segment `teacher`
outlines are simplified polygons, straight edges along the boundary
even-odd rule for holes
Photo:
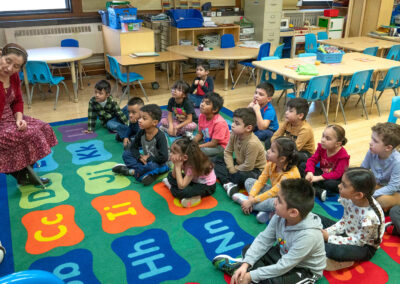
[[[27,61],[27,53],[24,48],[14,43],[11,43],[4,46],[0,55],[0,173],[12,174],[20,185],[27,185],[29,184],[38,185],[38,181],[32,176],[26,167],[34,164],[39,160],[51,153],[51,147],[57,145],[58,141],[51,127],[46,123],[23,114],[23,102],[21,89],[21,85],[18,73]],[[43,183],[48,183],[49,179],[40,178]]]

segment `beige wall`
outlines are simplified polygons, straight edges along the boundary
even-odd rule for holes
[[[131,1],[132,5],[140,10],[161,10],[161,0],[135,0]],[[108,0],[82,0],[82,8],[84,12],[96,12],[101,9],[105,9],[105,4]],[[213,6],[234,6],[235,4],[235,0],[211,0]],[[201,4],[208,2],[210,2],[210,0],[200,0]]]

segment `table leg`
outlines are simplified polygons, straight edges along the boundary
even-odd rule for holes
[[[83,84],[82,73],[83,67],[80,60],[79,62],[78,60],[78,69],[79,75],[80,85],[80,89],[83,90],[84,88],[83,89]]]
[[[126,66],[127,80],[127,86],[126,84],[127,92],[127,96],[129,100],[130,96],[130,70],[129,65]]]
[[[172,79],[175,80],[176,72],[176,63],[174,62],[172,62]]]
[[[295,83],[296,93],[296,98],[300,97],[301,82],[297,81],[293,82]]]
[[[339,88],[338,97],[337,104],[336,108],[334,121],[336,122],[337,117],[338,113],[339,105],[340,105],[341,95],[343,88],[344,76],[341,76]]]
[[[166,62],[166,66],[167,80],[167,89],[169,90],[170,89],[169,74],[169,64],[170,63]]]
[[[75,69],[75,63],[73,60],[71,63],[71,76],[73,88],[74,94],[74,102],[77,103],[78,101],[78,92],[77,79],[77,75]]]
[[[256,86],[260,83],[261,79],[262,70],[259,68],[257,68],[257,75],[256,82]]]
[[[26,68],[25,64],[23,68],[24,80],[26,91],[27,96],[28,100],[28,108],[32,107],[31,106],[31,97],[29,89],[29,82],[26,69]]]
[[[224,91],[227,91],[228,90],[228,86],[229,70],[229,60],[225,60],[224,69]]]

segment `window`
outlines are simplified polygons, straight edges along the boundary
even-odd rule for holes
[[[20,15],[46,13],[64,13],[72,11],[71,6],[71,0],[34,0],[36,1],[28,0],[20,0],[16,1],[10,0],[2,0],[2,4],[0,6],[0,16],[11,15]]]
[[[324,0],[326,1],[320,0],[302,0],[302,6],[319,6],[332,7],[333,0]]]

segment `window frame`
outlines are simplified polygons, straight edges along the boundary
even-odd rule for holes
[[[14,11],[0,11],[0,17],[3,16],[24,16],[35,15],[52,14],[71,13],[73,12],[72,5],[72,1],[70,0],[64,0],[66,5],[66,8],[58,9],[48,9],[34,10]]]
[[[311,6],[316,7],[321,7],[334,8],[333,5],[333,0],[317,1],[311,1],[303,0],[302,3],[302,7],[307,7]]]

